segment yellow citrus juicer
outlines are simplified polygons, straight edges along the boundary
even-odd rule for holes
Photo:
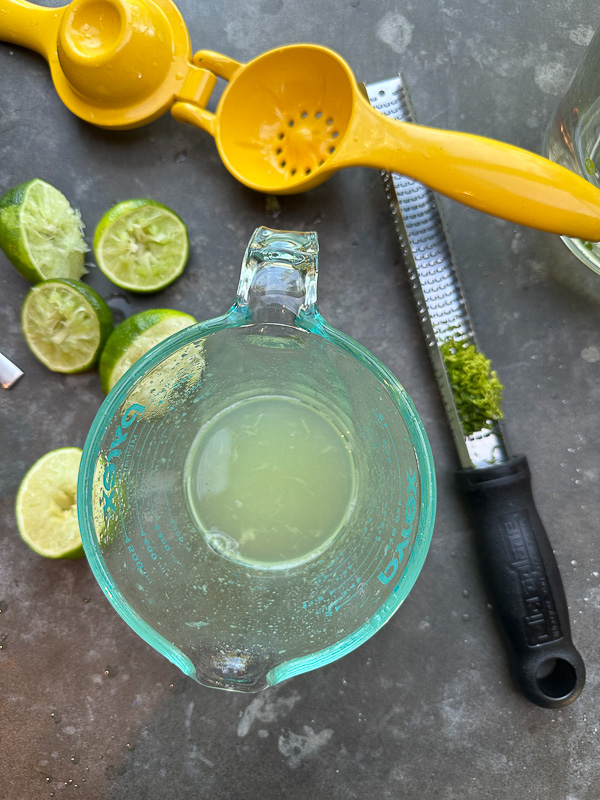
[[[169,109],[177,120],[200,127],[214,136],[222,161],[235,178],[254,190],[274,194],[298,193],[313,188],[340,169],[353,166],[370,167],[403,174],[466,205],[507,220],[554,233],[594,241],[600,240],[600,191],[582,177],[538,155],[507,144],[471,134],[434,129],[390,119],[373,109],[363,96],[348,64],[335,51],[313,44],[289,45],[271,50],[244,64],[210,50],[193,54],[185,23],[172,0],[77,0],[62,8],[45,8],[20,0],[0,0],[0,39],[34,49],[47,59],[57,92],[70,110],[86,121],[107,128],[130,128],[150,122]],[[206,108],[218,76],[228,81],[214,114]]]
[[[23,0],[0,0],[0,40],[24,46],[41,54],[48,62],[55,87],[64,104],[81,119],[101,127],[115,129],[133,128],[150,122],[169,110],[177,99],[205,106],[217,82],[216,75],[191,64],[192,48],[185,22],[172,0],[76,0],[68,5],[56,8],[43,7]]]

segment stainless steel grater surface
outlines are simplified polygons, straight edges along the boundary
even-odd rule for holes
[[[383,173],[384,182],[408,272],[411,288],[416,298],[419,316],[456,445],[461,467],[483,466],[504,461],[508,458],[503,436],[498,424],[492,429],[484,429],[469,436],[465,435],[439,347],[445,340],[455,337],[477,345],[457,275],[440,208],[433,192],[422,184],[399,174]],[[413,122],[414,118],[408,94],[400,76],[391,79],[365,85],[369,101],[381,113],[403,122]]]

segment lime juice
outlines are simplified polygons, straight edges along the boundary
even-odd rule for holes
[[[201,428],[190,450],[185,469],[185,485],[190,509],[211,548],[227,558],[255,567],[282,568],[306,562],[324,551],[341,531],[352,509],[356,493],[356,482],[352,443],[348,433],[314,408],[296,399],[283,396],[259,396],[230,405]]]

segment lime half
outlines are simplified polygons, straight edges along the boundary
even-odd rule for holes
[[[24,277],[34,283],[51,278],[61,278],[79,279],[86,271],[84,264],[84,255],[89,249],[84,241],[83,232],[84,227],[79,211],[72,208],[67,199],[59,190],[41,179],[33,179],[15,187],[0,199],[0,246],[9,259]]]
[[[90,287],[80,281],[58,279],[40,282],[30,290],[24,300],[21,317],[22,331],[29,347],[37,358],[50,370],[63,373],[78,373],[92,368],[98,361],[102,348],[113,328],[111,311],[100,295]]]
[[[181,275],[187,263],[189,252],[189,240],[186,226],[175,212],[158,202],[146,199],[131,199],[119,203],[106,212],[98,224],[94,238],[94,251],[98,265],[104,274],[117,286],[135,292],[149,293],[163,289]]]
[[[179,331],[196,323],[196,318],[183,312],[169,309],[155,309],[141,312],[126,319],[115,328],[108,340],[100,358],[99,371],[102,388],[106,394],[134,363],[143,355],[156,345]]]
[[[76,490],[79,466],[82,453],[81,448],[67,447],[51,451],[39,459],[28,471],[22,481],[17,494],[15,510],[18,529],[21,537],[31,549],[43,556],[51,558],[75,558],[83,556],[83,548],[79,530],[76,505]]]

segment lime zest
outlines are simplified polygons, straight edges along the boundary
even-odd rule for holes
[[[500,407],[503,387],[494,371],[490,371],[491,363],[474,345],[451,337],[443,342],[440,347],[465,435],[469,436],[480,430],[493,428],[495,423],[503,417]]]

